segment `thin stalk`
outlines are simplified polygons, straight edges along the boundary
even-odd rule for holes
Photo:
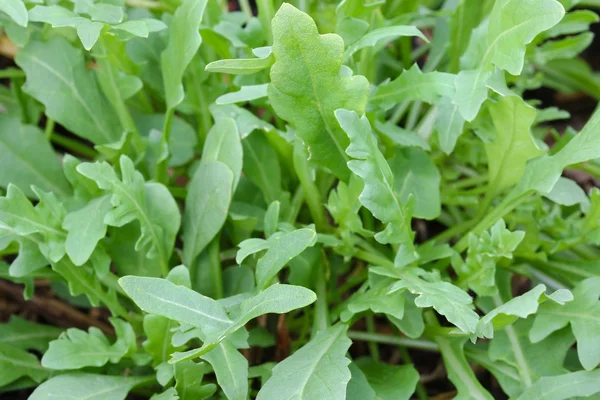
[[[224,292],[222,274],[222,269],[220,255],[220,234],[218,234],[209,245],[207,250],[209,254],[209,258],[210,260],[209,265],[211,269],[210,274],[212,281],[212,286],[214,290],[214,298],[219,299],[223,298]]]
[[[403,118],[409,107],[411,101],[405,100],[397,106],[389,121],[391,123],[395,125],[399,123],[399,121]]]
[[[312,178],[303,145],[298,139],[294,148],[294,167],[304,193],[308,207],[316,227],[319,232],[324,232],[329,231],[329,226],[326,219],[322,199],[319,191]]]
[[[478,222],[475,220],[468,220],[461,223],[453,226],[434,237],[427,240],[427,242],[443,243],[453,238],[466,232],[474,226]]]
[[[430,398],[429,397],[425,388],[421,381],[418,381],[417,384],[416,391],[417,397],[421,400],[427,400]],[[412,359],[406,347],[404,346],[398,346],[399,351],[405,363],[405,364],[409,365],[413,364]]]
[[[50,141],[54,132],[55,125],[55,121],[53,119],[49,118],[47,118],[45,129],[45,136],[48,141]]]
[[[432,352],[439,352],[439,347],[435,342],[419,339],[412,339],[401,337],[384,334],[372,333],[360,331],[348,331],[348,337],[353,340],[363,341],[367,342],[370,341],[385,344],[401,346]]]
[[[248,20],[250,20],[253,16],[252,8],[248,0],[238,0],[238,4],[240,5],[241,10],[245,13]]]
[[[16,68],[8,68],[6,69],[0,70],[0,79],[25,78],[26,77],[25,72],[21,70]]]
[[[409,112],[406,123],[406,129],[407,129],[412,131],[415,127],[417,123],[422,107],[423,103],[419,101],[415,101],[417,102],[414,102]]]
[[[272,34],[271,21],[275,13],[273,4],[273,0],[256,0],[256,3],[258,11],[258,18],[261,24],[266,35],[267,43],[270,44],[272,43]]]
[[[79,154],[91,159],[96,158],[97,154],[95,150],[76,140],[69,138],[63,136],[57,133],[53,133],[51,137],[51,141],[56,144],[70,151],[70,152]]]
[[[298,215],[304,202],[304,193],[300,184],[298,187],[297,187],[291,202],[289,211],[285,221],[291,224],[295,222],[298,217]]]
[[[316,285],[317,300],[315,304],[314,318],[311,336],[313,339],[319,332],[328,328],[329,324],[329,314],[327,298],[327,280],[324,268],[324,264],[320,263],[318,267],[318,275]]]
[[[168,5],[164,4],[159,1],[145,0],[126,0],[125,4],[129,7],[139,8],[143,8],[152,10],[173,11]]]
[[[382,257],[376,254],[373,254],[363,250],[358,250],[354,255],[354,257],[364,261],[370,264],[380,266],[394,267],[394,263],[390,260]]]
[[[373,341],[369,341],[368,344],[369,351],[373,359],[378,362],[380,359],[380,355],[377,343]],[[372,334],[376,333],[376,329],[374,317],[371,313],[365,317],[366,325],[368,332]]]
[[[458,181],[445,185],[446,189],[454,191],[465,188],[478,185],[487,182],[489,176],[485,175],[481,175],[473,177],[467,178],[462,178]]]

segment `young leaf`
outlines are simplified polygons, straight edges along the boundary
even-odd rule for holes
[[[600,331],[600,321],[596,318],[600,310],[600,276],[583,280],[573,291],[574,300],[564,305],[549,303],[541,305],[537,316],[529,334],[531,341],[535,343],[544,343],[547,336],[569,324],[577,340],[577,352],[582,366],[587,370],[593,370],[600,362],[600,345],[596,339]]]
[[[199,29],[207,2],[206,0],[184,0],[182,4],[178,7],[172,20],[170,26],[170,32],[168,45],[161,55],[161,64],[163,76],[167,106],[168,109],[172,110],[184,100],[184,90],[182,82],[184,73],[200,46],[202,39],[199,33]]]
[[[13,315],[8,323],[0,324],[0,346],[5,345],[15,348],[26,350],[32,349],[43,353],[47,348],[50,341],[56,339],[63,330],[49,325],[33,323]]]
[[[230,74],[253,74],[271,67],[275,61],[275,58],[270,48],[266,54],[258,53],[260,54],[254,53],[260,58],[242,59],[231,59],[214,61],[208,64],[205,69],[210,72],[218,72]]]
[[[276,61],[271,68],[271,83],[268,90],[269,99],[276,113],[294,127],[298,136],[309,149],[311,160],[318,164],[331,170],[338,178],[347,181],[350,175],[346,165],[348,159],[345,150],[349,143],[346,136],[335,119],[334,111],[341,108],[364,113],[368,94],[368,82],[363,76],[342,77],[339,72],[343,58],[343,40],[335,34],[320,35],[314,22],[309,16],[285,2],[273,18],[273,51]]]
[[[231,326],[232,322],[227,315],[224,308],[216,301],[183,286],[176,285],[165,279],[127,276],[119,279],[119,283],[128,296],[143,310],[149,313],[158,315],[199,328],[206,334],[222,332]]]
[[[104,222],[108,225],[120,227],[136,219],[140,221],[141,229],[141,235],[136,244],[136,250],[143,249],[147,252],[148,258],[158,258],[165,274],[168,269],[168,262],[174,245],[175,237],[179,229],[181,219],[178,206],[170,193],[163,185],[156,183],[145,184],[144,179],[140,172],[136,171],[132,162],[127,156],[121,156],[120,163],[122,178],[118,178],[113,168],[107,162],[95,163],[82,163],[76,168],[80,173],[90,179],[94,180],[100,188],[112,194],[111,202],[114,208],[106,215]]]
[[[600,392],[600,370],[584,371],[572,372],[561,375],[549,377],[544,377],[539,380],[520,395],[516,400],[526,400],[530,399],[543,400],[564,400],[576,397],[588,397]]]
[[[344,59],[348,59],[356,52],[366,47],[373,47],[382,42],[394,40],[395,38],[402,37],[418,37],[427,42],[428,40],[425,35],[414,26],[406,26],[398,25],[396,26],[390,26],[374,30],[368,33],[348,47],[344,53]]]
[[[37,383],[41,382],[49,376],[49,371],[45,370],[40,364],[36,356],[21,349],[13,347],[7,344],[0,344],[0,388],[26,376],[32,379]]]
[[[216,348],[203,356],[201,357],[209,362],[213,368],[218,382],[228,400],[245,400],[248,395],[248,362],[246,358],[228,342],[224,341],[219,344]]]
[[[397,104],[407,100],[418,100],[433,104],[438,102],[441,97],[452,97],[455,91],[454,82],[455,76],[447,73],[437,72],[422,73],[418,65],[414,64],[411,68],[405,71],[397,78],[391,82],[380,86],[376,89],[369,99],[370,103],[378,106],[386,110]]]
[[[133,376],[126,377],[89,374],[85,373],[73,373],[56,376],[38,386],[29,398],[31,400],[49,400],[57,398],[65,400],[79,400],[83,399],[94,400],[101,400],[110,398],[112,400],[124,400],[130,390],[137,385],[153,382],[155,377]]]
[[[32,41],[16,55],[15,61],[23,69],[27,76],[27,80],[24,89],[32,97],[44,104],[46,115],[56,121],[75,134],[96,144],[110,143],[118,140],[121,134],[118,121],[103,95],[99,89],[93,73],[86,68],[83,55],[81,51],[74,49],[63,37],[57,36],[46,42]]]
[[[536,116],[536,112],[534,108],[526,104],[522,98],[517,96],[501,97],[499,102],[488,106],[496,131],[496,138],[494,142],[484,144],[488,158],[489,168],[490,192],[498,193],[515,184],[519,181],[524,172],[527,161],[543,154],[534,143],[530,130]]]
[[[344,131],[348,134],[351,143],[346,150],[347,155],[355,159],[348,162],[349,168],[364,180],[365,186],[359,198],[360,202],[377,218],[387,225],[385,230],[376,234],[375,238],[382,244],[390,243],[401,244],[409,249],[413,248],[413,233],[410,226],[410,220],[411,216],[394,192],[394,178],[390,167],[378,148],[376,138],[372,132],[366,116],[359,118],[355,112],[346,110],[336,110],[335,115]]]
[[[227,216],[232,197],[233,181],[234,177],[230,168],[221,162],[217,161],[202,162],[196,171],[191,181],[186,199],[186,206],[184,216],[184,232],[183,237],[184,245],[183,252],[185,265],[192,266],[196,258],[221,229]]]
[[[267,92],[268,84],[260,84],[256,85],[252,85],[242,86],[239,91],[225,94],[216,99],[216,104],[230,104],[243,102],[247,102],[258,99],[263,98],[268,96]]]
[[[313,340],[274,367],[272,376],[261,389],[258,394],[257,400],[274,400],[284,398],[336,399],[343,400],[346,396],[346,387],[351,377],[348,367],[351,361],[346,358],[346,354],[351,342],[346,336],[346,325],[337,325],[319,333]]]
[[[311,229],[304,228],[287,233],[270,237],[268,241],[269,248],[265,255],[259,260],[256,269],[256,276],[257,286],[261,289],[266,287],[272,279],[292,259],[304,251],[308,247],[315,245],[317,235],[315,231]]]
[[[50,191],[58,195],[65,196],[70,194],[71,190],[60,166],[57,155],[44,137],[42,132],[34,126],[22,125],[18,118],[10,116],[1,116],[0,121],[0,186],[6,188],[11,183],[17,186],[29,197],[35,197],[30,186],[35,186],[45,191]]]
[[[377,399],[386,400],[409,400],[413,394],[419,379],[419,374],[412,365],[406,365],[400,366],[383,364],[376,361],[371,358],[364,357],[355,361],[357,366],[360,368],[366,377],[371,388],[375,391]]]

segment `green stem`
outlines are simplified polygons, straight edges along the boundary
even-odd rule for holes
[[[285,219],[287,223],[293,224],[297,219],[302,206],[304,202],[304,193],[300,184],[298,187],[297,187],[291,202],[289,212],[286,219]]]
[[[380,266],[394,267],[394,263],[390,260],[382,257],[376,254],[370,253],[366,251],[362,250],[358,250],[354,255],[354,257],[364,261],[370,264]]]
[[[212,284],[214,292],[214,298],[219,299],[223,298],[224,293],[221,262],[220,253],[220,235],[217,235],[209,245],[207,250],[209,254],[210,263],[209,264],[211,269],[210,274],[212,280]]]
[[[489,176],[485,175],[478,175],[478,176],[466,178],[461,178],[459,181],[448,184],[444,186],[449,190],[456,191],[465,188],[479,185],[479,184],[487,182]]]
[[[320,193],[312,178],[305,151],[302,143],[297,139],[294,148],[294,166],[309,208],[312,217],[316,227],[319,232],[325,232],[329,231],[329,226],[326,219],[323,204]]]
[[[129,7],[140,8],[144,8],[154,10],[173,11],[171,8],[164,4],[159,1],[145,0],[126,0],[125,4]]]
[[[27,77],[26,76],[25,74],[22,70],[15,68],[8,68],[6,69],[0,70],[0,79],[23,78]]]
[[[79,154],[91,159],[96,158],[97,154],[95,150],[76,140],[69,138],[63,136],[57,133],[54,133],[51,138],[52,143],[54,143],[70,151],[70,152]]]
[[[273,40],[272,35],[271,21],[273,18],[275,13],[273,4],[273,0],[256,0],[256,3],[258,11],[258,18],[262,26],[266,36],[267,44],[271,44]]]
[[[161,145],[168,147],[169,140],[172,123],[174,116],[174,109],[169,109],[166,114],[162,132]],[[156,171],[156,180],[161,183],[166,184],[168,181],[168,157],[157,164]]]
[[[394,112],[389,121],[391,123],[395,125],[398,124],[408,110],[411,101],[405,100],[397,106]]]
[[[468,220],[464,222],[453,226],[434,237],[426,241],[428,242],[443,243],[453,238],[466,232],[474,226],[478,222],[475,220]]]
[[[50,141],[52,137],[54,131],[55,125],[55,121],[52,119],[48,117],[46,122],[45,131],[45,136],[48,141]]]
[[[322,331],[328,328],[329,324],[329,314],[327,298],[327,278],[324,264],[320,263],[318,267],[318,275],[316,285],[317,300],[315,304],[313,327],[311,337],[314,338],[318,332]]]
[[[369,341],[368,344],[369,350],[372,357],[376,362],[380,361],[380,355],[378,345],[375,341]],[[365,317],[366,326],[368,332],[372,334],[376,333],[376,327],[374,317],[371,313]]]
[[[250,20],[253,16],[252,8],[248,0],[238,0],[238,2],[242,11],[246,14],[247,19]]]
[[[412,339],[401,337],[384,334],[373,333],[358,331],[348,331],[348,337],[353,340],[362,341],[373,341],[378,343],[401,346],[432,352],[439,352],[439,347],[435,342],[419,339]]]

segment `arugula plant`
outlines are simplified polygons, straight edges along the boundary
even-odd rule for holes
[[[9,66],[0,72],[7,85],[0,86],[0,278],[20,284],[26,300],[37,296],[41,282],[50,282],[53,294],[74,313],[101,307],[95,326],[76,326],[67,320],[32,322],[15,315],[0,325],[0,393],[26,389],[30,399],[124,399],[130,394],[143,399],[426,399],[438,396],[471,399],[505,398],[559,400],[600,394],[600,191],[574,182],[573,171],[600,180],[600,112],[594,112],[580,131],[568,126],[570,114],[556,107],[543,107],[535,89],[600,98],[600,81],[580,55],[594,40],[589,26],[599,20],[591,0],[500,0],[318,1],[240,0],[236,12],[231,2],[214,0],[0,0],[0,52]],[[447,374],[429,376],[436,364]]]

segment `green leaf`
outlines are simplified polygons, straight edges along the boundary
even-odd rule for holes
[[[580,203],[582,209],[588,209],[590,206],[590,200],[582,187],[576,182],[568,178],[560,177],[559,179],[550,192],[543,196],[554,202],[554,203],[566,206],[572,206]]]
[[[539,399],[540,400],[562,400],[574,398],[575,396],[588,397],[600,392],[600,370],[584,371],[573,372],[557,376],[547,377],[543,377],[520,395],[517,400]]]
[[[112,195],[111,202],[113,208],[106,216],[103,222],[108,225],[120,227],[136,219],[140,221],[141,227],[141,235],[136,244],[136,250],[145,250],[148,258],[158,258],[165,272],[168,268],[168,264],[174,245],[175,237],[179,229],[181,219],[179,209],[174,199],[166,187],[157,183],[144,183],[144,179],[140,172],[136,171],[132,162],[127,156],[121,156],[120,163],[122,178],[119,179],[113,168],[106,162],[80,164],[76,169],[84,176],[95,181],[99,187]]]
[[[347,389],[346,400],[375,400],[376,393],[370,385],[365,375],[357,365],[353,361],[349,366],[351,374],[351,379],[348,384]]]
[[[12,315],[8,323],[0,324],[0,346],[9,346],[13,348],[26,350],[31,349],[41,352],[46,350],[50,341],[57,338],[63,330],[49,325],[39,324],[28,321]]]
[[[438,102],[441,97],[451,97],[455,94],[455,89],[454,85],[455,75],[447,73],[435,72],[422,73],[418,65],[414,64],[411,68],[405,71],[397,78],[391,82],[380,86],[375,90],[369,99],[370,103],[381,107],[386,110],[397,104],[407,100],[418,100],[433,104]]]
[[[516,297],[490,311],[478,321],[476,332],[477,336],[491,339],[494,335],[494,330],[501,329],[517,320],[519,318],[527,318],[530,314],[535,314],[538,310],[539,305],[551,299],[554,303],[562,305],[566,302],[572,300],[572,295],[568,290],[562,289],[558,290],[550,295],[546,295],[546,285],[540,284],[534,288],[522,295]]]
[[[26,47],[19,51],[15,59],[16,63],[23,69],[27,76],[27,80],[24,89],[32,97],[44,104],[46,114],[51,118],[75,134],[96,144],[110,143],[118,140],[121,134],[118,120],[98,87],[94,74],[86,68],[83,55],[80,51],[75,49],[64,39],[60,37],[55,37],[47,42],[31,41]]]
[[[359,118],[355,112],[346,110],[337,110],[335,114],[342,128],[349,136],[351,143],[346,150],[347,154],[354,159],[348,162],[348,166],[354,173],[362,178],[365,184],[359,200],[376,218],[386,224],[385,230],[376,234],[375,238],[382,244],[391,243],[405,245],[409,250],[413,248],[413,234],[410,224],[411,215],[394,192],[394,179],[393,174],[386,160],[378,149],[376,137],[372,132],[366,116]]]
[[[439,144],[441,149],[444,153],[449,154],[454,150],[458,138],[462,135],[466,121],[462,116],[459,110],[459,106],[452,103],[450,99],[444,98],[438,105],[438,116],[435,122],[435,130],[437,131]]]
[[[574,300],[564,305],[549,303],[541,305],[529,335],[532,342],[544,344],[547,336],[569,324],[577,340],[577,352],[582,366],[587,370],[593,370],[600,362],[600,345],[596,339],[600,331],[600,321],[598,317],[600,310],[600,277],[594,277],[583,281],[573,289]]]
[[[94,400],[104,400],[109,398],[112,400],[124,400],[130,390],[135,386],[153,381],[154,377],[139,377],[131,376],[127,377],[117,376],[110,376],[81,373],[74,373],[56,376],[38,386],[29,398],[32,400],[47,400],[58,398],[65,400],[79,400],[83,399]]]
[[[441,178],[437,167],[425,151],[415,148],[399,149],[395,156],[390,162],[390,167],[394,177],[394,191],[402,203],[407,204],[411,196],[414,197],[414,217],[431,220],[436,218],[441,214],[440,185]]]
[[[176,285],[165,279],[130,276],[119,278],[119,283],[128,296],[143,310],[149,313],[159,315],[179,322],[199,328],[206,334],[222,332],[231,326],[232,322],[227,315],[225,309],[216,301],[186,287]]]
[[[223,118],[216,118],[215,123],[208,133],[203,148],[201,162],[220,161],[229,167],[233,174],[233,179],[232,192],[235,191],[241,175],[243,163],[243,150],[240,135],[237,128],[236,121],[232,118],[227,117]]]
[[[183,101],[184,97],[184,90],[182,82],[184,73],[200,46],[202,39],[199,33],[200,24],[207,4],[207,0],[184,0],[182,4],[177,9],[169,27],[170,32],[168,45],[161,55],[161,63],[166,97],[167,109],[173,109]]]
[[[370,386],[376,393],[376,399],[387,400],[409,400],[413,394],[419,379],[419,374],[412,365],[405,365],[401,366],[393,365],[387,365],[376,361],[371,358],[364,357],[355,361],[356,365],[360,368],[366,377]]]
[[[45,353],[41,361],[43,367],[56,370],[66,370],[79,369],[90,366],[100,367],[109,362],[116,363],[125,355],[126,349],[116,344],[112,346],[101,331],[97,328],[91,326],[89,333],[75,328],[68,329],[60,338],[51,342],[49,348]]]
[[[169,319],[159,315],[148,314],[144,316],[143,327],[147,339],[142,344],[145,351],[151,355],[156,365],[157,365],[168,360],[169,355],[180,349],[172,344],[173,330],[177,325],[176,323]]]
[[[523,99],[517,96],[501,97],[499,102],[495,104],[490,103],[489,109],[493,123],[496,129],[496,140],[491,143],[486,143],[485,147],[488,158],[490,189],[491,193],[497,193],[517,183],[523,175],[527,161],[543,154],[536,145],[531,135],[530,130],[536,115],[535,109],[525,103]]]
[[[216,99],[216,104],[230,104],[244,102],[250,102],[250,101],[262,98],[267,97],[267,92],[268,84],[259,84],[257,85],[250,85],[242,86],[239,91],[225,94]]]
[[[455,83],[457,91],[453,102],[458,105],[461,115],[468,121],[472,121],[476,116],[481,106],[487,97],[487,83],[491,76],[494,66],[515,75],[519,75],[523,69],[526,47],[538,34],[556,25],[561,19],[565,12],[561,4],[555,0],[529,0],[518,2],[511,0],[502,0],[495,3],[488,21],[484,21],[473,33],[469,49],[465,55],[467,67],[458,74]]]
[[[203,384],[203,378],[208,369],[207,365],[204,363],[199,363],[197,364],[191,361],[189,361],[175,365],[176,390],[179,396],[179,400],[186,400],[203,399],[211,396],[216,390],[215,384]]]
[[[317,236],[316,232],[312,229],[303,228],[288,233],[271,236],[268,240],[268,250],[264,256],[258,261],[256,268],[256,276],[257,286],[261,289],[265,288],[284,266],[301,253],[307,248],[311,247],[315,244]]]
[[[297,135],[308,148],[311,158],[315,163],[331,170],[338,178],[347,181],[350,175],[346,165],[348,158],[344,151],[350,142],[335,119],[334,111],[341,108],[364,113],[368,94],[368,81],[362,76],[342,77],[339,71],[342,64],[344,44],[342,38],[334,34],[320,35],[314,22],[307,14],[301,12],[285,2],[273,18],[273,34],[274,40],[273,51],[276,61],[271,68],[271,83],[268,89],[269,99],[276,113],[294,127]]]
[[[185,264],[191,266],[196,258],[221,229],[227,217],[229,206],[232,198],[233,174],[230,168],[221,162],[217,161],[202,162],[194,174],[186,198],[186,206],[184,214],[184,228],[183,239],[184,243],[183,254]]]
[[[373,47],[381,43],[393,40],[399,37],[418,37],[427,42],[429,42],[427,38],[419,29],[414,26],[406,26],[399,25],[395,26],[392,26],[376,29],[366,34],[347,48],[344,54],[344,58],[348,59],[355,53],[361,49],[368,47]]]
[[[88,261],[99,241],[105,237],[107,228],[104,219],[112,208],[109,196],[103,196],[92,200],[82,208],[67,215],[63,223],[63,228],[68,232],[65,245],[67,254],[76,266],[80,266]]]
[[[201,357],[209,362],[213,368],[219,385],[229,400],[245,400],[248,395],[248,362],[246,358],[228,342],[226,341],[221,343],[213,350]]]
[[[243,170],[253,183],[260,188],[264,196],[265,202],[270,203],[279,199],[281,192],[281,170],[276,152],[270,145],[264,135],[260,132],[255,132],[243,140],[244,166]]]
[[[230,74],[253,74],[271,67],[275,61],[275,57],[269,47],[267,54],[254,53],[260,58],[238,59],[231,59],[214,61],[208,64],[205,69],[210,72],[218,72]]]
[[[405,288],[418,296],[415,300],[415,304],[420,308],[432,307],[442,315],[450,322],[466,333],[474,333],[479,319],[478,315],[471,309],[472,298],[466,293],[453,284],[439,280],[432,279],[428,277],[426,272],[418,268],[407,268],[398,273],[402,278],[391,287],[389,294]],[[429,278],[429,281],[423,278]]]
[[[36,196],[31,189],[32,185],[46,191],[51,191],[56,194],[64,196],[70,194],[71,190],[65,178],[60,166],[57,155],[39,129],[33,126],[22,125],[17,117],[1,116],[0,121],[0,186],[6,188],[11,183],[17,186],[29,197]]]
[[[350,360],[346,358],[346,353],[352,342],[346,337],[346,325],[337,325],[319,333],[313,340],[312,340],[289,357],[275,366],[271,377],[258,393],[257,400],[278,400],[282,398],[315,399],[346,399],[346,388],[351,376],[348,366]]]
[[[435,339],[438,344],[450,380],[458,390],[458,395],[454,398],[458,400],[465,400],[469,399],[478,400],[493,400],[494,397],[485,389],[477,379],[466,358],[464,352],[464,345],[467,339],[465,338],[458,338],[443,336],[436,336]]]
[[[0,11],[4,12],[14,21],[21,26],[26,27],[28,22],[28,13],[26,8],[22,0],[0,0]]]
[[[28,377],[32,379],[37,383],[41,382],[49,376],[49,371],[45,370],[40,364],[36,356],[26,351],[12,346],[8,344],[0,344],[0,388],[13,382],[23,377]]]
[[[400,147],[417,147],[426,150],[430,150],[429,143],[419,135],[415,133],[390,123],[383,123],[379,121],[375,121],[375,130],[389,139],[396,145]]]

